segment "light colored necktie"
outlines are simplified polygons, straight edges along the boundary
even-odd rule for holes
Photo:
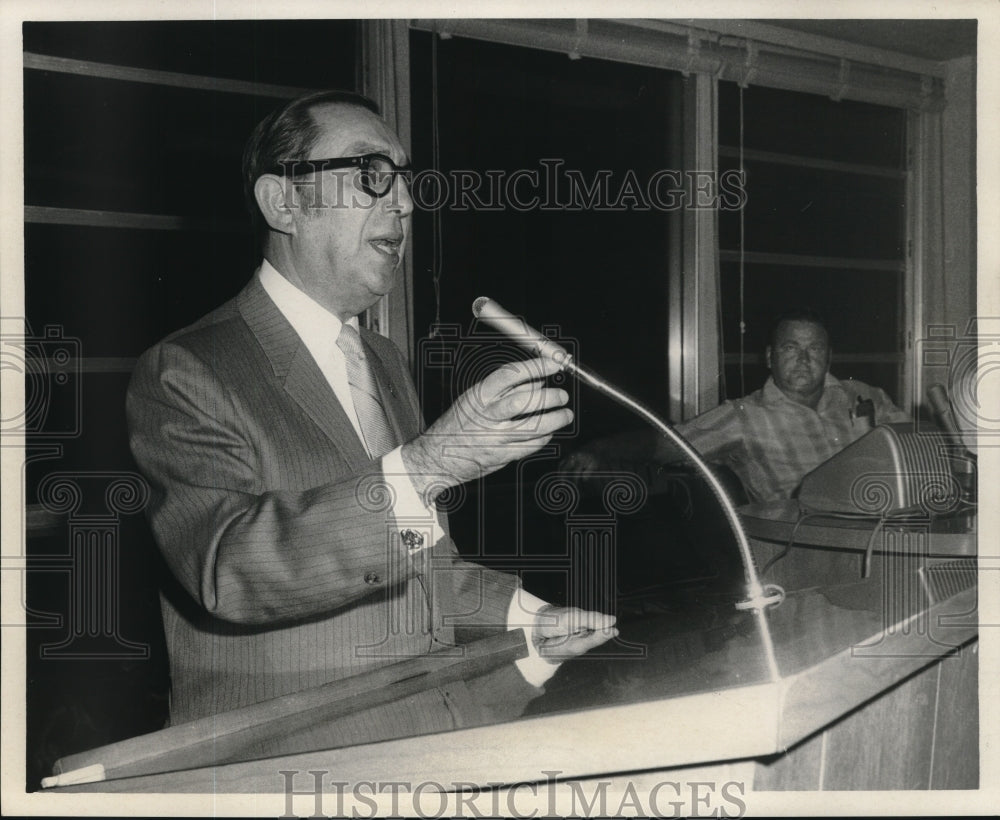
[[[348,324],[344,323],[336,343],[345,355],[347,372],[355,409],[362,432],[365,444],[372,459],[377,459],[389,452],[397,445],[396,437],[389,423],[370,364],[367,359],[358,331]]]

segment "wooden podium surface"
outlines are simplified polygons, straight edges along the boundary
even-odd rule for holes
[[[94,792],[281,793],[283,771],[327,770],[344,782],[370,778],[487,784],[544,782],[544,771],[557,769],[566,778],[592,778],[615,772],[698,769],[724,761],[752,761],[756,789],[973,788],[978,784],[977,633],[975,573],[968,570],[975,554],[975,531],[937,533],[928,528],[886,533],[890,547],[877,550],[867,578],[861,573],[861,557],[871,533],[860,526],[814,521],[800,525],[796,534],[809,544],[781,555],[797,519],[790,507],[744,510],[758,569],[772,561],[761,580],[785,587],[782,603],[749,617],[763,620],[774,646],[778,675],[772,678],[750,677],[745,684],[630,702],[596,704],[535,715],[504,723],[342,749],[321,750],[261,760],[242,760],[210,766],[171,764],[171,770],[57,788],[52,792]],[[738,645],[730,655],[717,656],[743,663]],[[692,715],[710,715],[714,732]],[[565,664],[567,675],[584,659]]]

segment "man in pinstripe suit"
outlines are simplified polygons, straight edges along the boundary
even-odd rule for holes
[[[404,149],[368,99],[341,92],[328,92],[296,100],[260,123],[244,155],[245,186],[262,239],[264,261],[238,297],[147,351],[137,365],[128,395],[129,443],[152,488],[149,521],[174,579],[161,596],[171,671],[171,723],[180,723],[302,689],[511,628],[526,628],[531,656],[497,673],[437,689],[269,744],[254,753],[276,754],[426,732],[514,717],[555,669],[554,661],[587,651],[616,634],[611,616],[549,606],[520,590],[515,578],[461,561],[433,502],[443,489],[493,471],[537,449],[572,418],[565,392],[543,385],[556,366],[536,359],[493,372],[422,433],[416,396],[402,355],[389,341],[358,326],[356,317],[394,287],[414,208],[404,173]],[[532,428],[515,418],[536,411]]]

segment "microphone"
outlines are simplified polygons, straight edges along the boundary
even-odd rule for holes
[[[779,602],[784,596],[784,591],[772,584],[763,586],[758,576],[747,536],[735,507],[726,490],[709,466],[693,447],[665,421],[643,404],[592,371],[573,361],[571,355],[563,348],[526,324],[524,320],[511,314],[489,297],[479,297],[473,302],[472,311],[475,317],[486,322],[518,344],[542,356],[552,358],[567,372],[643,418],[659,431],[696,465],[720,503],[743,558],[745,578],[747,585],[747,599],[736,604],[737,609],[763,610],[767,606]],[[768,631],[764,628],[763,632],[770,669],[776,680],[778,676],[777,665]]]
[[[572,356],[563,347],[532,328],[521,318],[510,313],[495,301],[482,295],[473,302],[472,311],[475,317],[482,320],[510,338],[516,343],[539,356],[553,359],[564,368],[573,369]]]
[[[929,387],[927,393],[929,401],[941,424],[945,428],[946,432],[956,437],[960,437],[961,433],[955,421],[950,400],[946,389],[941,383],[935,383]]]

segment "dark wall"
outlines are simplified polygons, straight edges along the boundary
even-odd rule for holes
[[[35,211],[25,225],[25,318],[30,329],[25,359],[28,431],[24,499],[29,508],[25,597],[27,632],[27,788],[34,789],[58,757],[163,727],[167,714],[168,674],[157,593],[162,567],[142,513],[144,487],[128,450],[124,405],[131,364],[144,349],[234,296],[248,280],[259,259],[241,196],[240,161],[243,145],[254,124],[284,100],[275,96],[168,86],[28,68],[24,72],[25,203],[30,208],[76,209],[67,216]],[[24,50],[33,54],[299,88],[355,86],[358,24],[354,21],[136,22],[24,23]],[[153,215],[155,227],[90,226],[81,210]]]

